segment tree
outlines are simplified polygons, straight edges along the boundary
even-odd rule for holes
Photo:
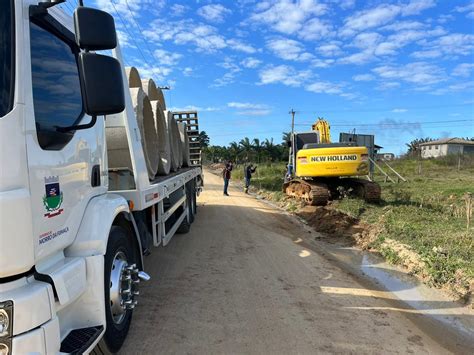
[[[241,152],[239,144],[236,142],[234,141],[230,143],[228,149],[229,154],[229,158],[234,160],[235,163],[238,159],[238,156],[240,153]]]
[[[433,141],[433,139],[428,137],[424,138],[419,138],[415,139],[408,143],[406,143],[406,145],[408,148],[408,150],[407,155],[412,156],[419,156],[421,152],[420,145],[420,144],[428,142]]]
[[[201,131],[199,134],[199,141],[201,145],[201,147],[205,148],[209,146],[210,140],[209,136],[208,135],[205,131]]]
[[[260,163],[261,152],[263,147],[259,139],[258,138],[254,138],[256,139],[253,139],[253,148],[255,151],[257,159],[257,162]]]
[[[242,153],[244,153],[247,161],[249,160],[249,157],[252,152],[253,148],[253,146],[249,138],[247,137],[246,137],[239,142],[239,143],[242,150]]]

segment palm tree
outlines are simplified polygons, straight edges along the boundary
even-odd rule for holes
[[[201,144],[201,148],[202,146],[204,148],[209,146],[210,140],[209,136],[208,135],[205,131],[201,131],[199,134],[199,140]]]
[[[243,153],[245,153],[247,162],[249,159],[249,154],[252,152],[253,146],[249,138],[247,137],[246,137],[239,142],[239,143]]]
[[[239,144],[236,142],[234,141],[229,144],[229,148],[228,149],[230,157],[236,162],[239,154],[241,150]]]
[[[253,149],[255,150],[257,158],[257,163],[260,163],[260,159],[261,151],[263,147],[263,146],[258,138],[254,138],[256,139],[253,139]]]
[[[274,161],[276,157],[275,144],[274,146],[273,138],[269,139],[271,140],[267,139],[263,142],[263,147],[265,148],[265,152],[267,153],[270,158],[271,161]]]

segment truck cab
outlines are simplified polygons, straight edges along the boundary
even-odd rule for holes
[[[120,64],[116,59],[93,51],[115,49],[116,37],[112,16],[102,11],[80,7],[76,10],[74,22],[55,6],[59,2],[40,2],[33,0],[5,0],[0,3],[0,181],[0,354],[88,352],[108,332],[113,334],[107,346],[115,352],[123,342],[115,339],[126,334],[138,291],[136,285],[147,275],[139,274],[142,264],[140,242],[128,201],[120,195],[108,193],[108,174],[104,116],[124,111],[124,97]],[[104,282],[113,275],[106,271],[107,265],[120,268],[114,287],[104,287]],[[115,242],[115,255],[107,257],[107,250],[114,247]],[[127,285],[130,295],[121,294]],[[111,306],[115,300],[121,304]]]

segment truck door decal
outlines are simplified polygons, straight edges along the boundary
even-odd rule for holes
[[[45,190],[46,194],[43,198],[43,203],[47,212],[44,216],[48,218],[51,218],[60,214],[64,211],[61,207],[63,200],[63,194],[60,189],[59,176],[53,176],[51,177],[45,177],[44,182],[45,180]]]

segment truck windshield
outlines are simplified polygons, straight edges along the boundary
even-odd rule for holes
[[[9,0],[5,1],[0,1],[0,117],[4,116],[11,110],[13,98],[13,19],[12,21],[13,16],[12,1]]]

